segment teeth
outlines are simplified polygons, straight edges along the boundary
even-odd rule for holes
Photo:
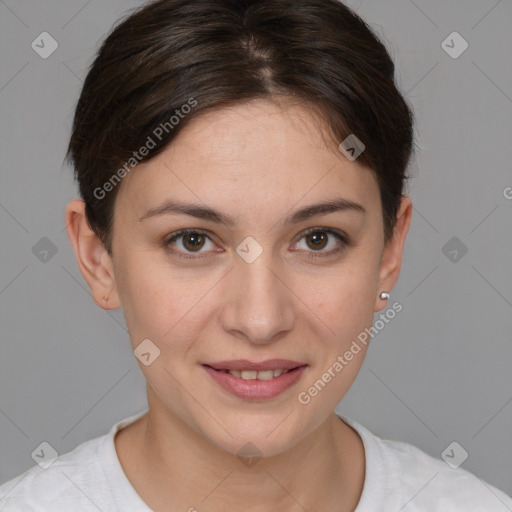
[[[261,371],[257,372],[257,379],[260,380],[271,380],[273,377],[273,370],[269,370],[265,371]]]
[[[243,371],[236,370],[228,370],[227,372],[236,377],[241,378],[245,380],[270,380],[290,371],[288,370],[275,369],[273,370],[258,371],[250,370],[241,370]]]

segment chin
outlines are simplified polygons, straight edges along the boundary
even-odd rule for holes
[[[278,437],[273,439],[263,436],[259,437],[245,434],[231,438],[229,436],[222,439],[213,440],[218,448],[223,451],[241,458],[255,456],[258,458],[263,457],[267,458],[276,456],[281,454],[293,447],[296,443],[296,439],[292,438]]]
[[[304,428],[296,423],[298,418],[292,414],[287,417],[288,413],[264,414],[249,414],[243,415],[237,410],[235,419],[231,422],[228,415],[223,416],[224,420],[221,424],[226,430],[219,425],[213,432],[211,422],[202,429],[202,435],[221,450],[239,456],[245,456],[247,451],[253,450],[261,457],[271,457],[281,454],[294,446],[304,434]]]

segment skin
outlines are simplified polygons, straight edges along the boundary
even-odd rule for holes
[[[399,276],[403,250],[412,214],[411,198],[403,196],[393,237],[386,245],[378,185],[370,170],[345,158],[317,116],[303,105],[256,100],[196,117],[164,151],[150,162],[141,164],[123,179],[115,205],[112,259],[85,220],[83,201],[71,200],[66,209],[68,232],[80,268],[97,305],[105,309],[123,308],[133,350],[147,337],[160,349],[160,356],[147,366],[137,360],[146,379],[149,413],[117,434],[114,442],[122,467],[136,491],[155,512],[192,509],[214,511],[243,508],[252,511],[355,510],[363,488],[365,466],[364,449],[359,434],[332,413],[359,373],[367,348],[363,348],[307,406],[298,402],[297,394],[308,389],[348,349],[359,333],[373,324],[374,314],[391,305],[378,297],[381,290],[391,292]],[[297,383],[276,398],[258,401],[239,399],[222,390],[202,367],[202,363],[233,359],[263,360],[272,358],[292,359],[309,365]],[[201,203],[235,219],[231,226],[183,214],[166,214],[138,220],[150,209],[169,199]],[[365,215],[349,209],[316,216],[295,224],[284,224],[285,217],[307,205],[341,197],[364,205]],[[201,258],[184,260],[166,250],[163,243],[174,233],[187,227],[209,232],[195,251],[189,237],[183,235],[171,244],[176,251]],[[253,263],[247,263],[235,250],[248,235],[254,238],[264,251]],[[263,457],[251,468],[242,464],[236,454],[248,442],[254,443]],[[303,232],[309,228],[324,228],[325,242],[313,240]],[[344,247],[326,228],[346,234],[351,242]],[[342,250],[329,256],[324,255],[338,247]]]

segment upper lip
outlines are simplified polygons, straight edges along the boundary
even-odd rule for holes
[[[204,363],[204,365],[209,366],[217,370],[236,370],[240,371],[244,370],[261,371],[277,369],[285,370],[289,370],[306,365],[306,363],[282,359],[271,359],[259,362],[248,360],[234,360],[214,362]]]

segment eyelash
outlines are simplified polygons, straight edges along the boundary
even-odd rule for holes
[[[340,244],[336,249],[325,252],[315,251],[308,251],[307,257],[312,259],[331,256],[340,252],[345,248],[351,245],[350,239],[347,236],[328,228],[316,227],[305,230],[299,240],[314,232],[321,232],[330,234],[337,238]],[[170,238],[166,238],[163,242],[164,247],[172,254],[183,259],[196,260],[208,256],[208,253],[193,255],[177,250],[171,248],[171,243],[175,241],[182,236],[189,234],[197,234],[205,236],[211,240],[208,232],[200,229],[183,229],[173,234]]]

